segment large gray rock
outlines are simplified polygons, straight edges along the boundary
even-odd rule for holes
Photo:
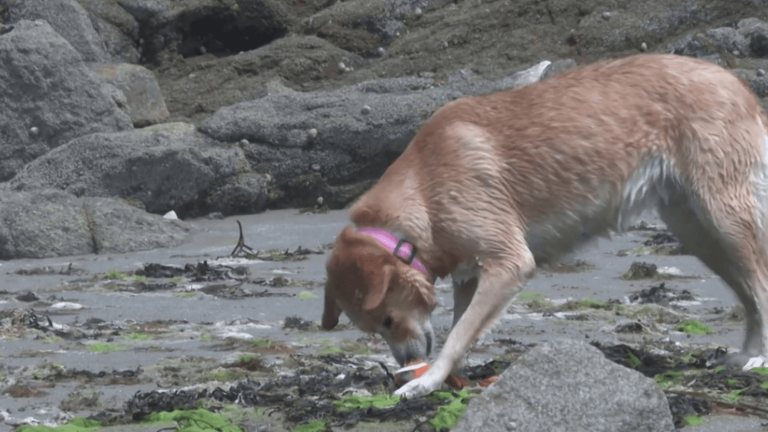
[[[385,47],[393,40],[406,30],[404,21],[408,18],[419,18],[424,11],[444,6],[452,0],[351,0],[336,3],[320,11],[304,21],[303,32],[309,34],[315,34],[346,50],[362,55],[373,56],[383,55]]]
[[[9,24],[22,20],[44,20],[53,27],[55,31],[65,39],[81,54],[84,61],[91,62],[103,62],[109,59],[105,47],[104,42],[94,28],[88,14],[79,3],[74,0],[25,0],[21,1],[5,0],[10,4],[9,13]]]
[[[169,113],[159,86],[152,71],[138,65],[123,63],[119,64],[95,64],[90,67],[101,80],[112,85],[121,91],[125,97],[125,110],[136,127],[142,127],[158,123],[168,117]]]
[[[753,56],[758,57],[768,57],[768,23],[756,18],[747,18],[738,22],[737,27],[740,34],[749,39],[749,48],[748,53]]]
[[[139,48],[145,60],[158,63],[176,59],[180,56],[191,57],[206,53],[225,54],[232,54],[257,48],[286,34],[288,30],[286,22],[291,20],[282,0],[251,0],[247,1],[225,0],[117,0],[119,4],[139,22],[142,29],[142,35]]]
[[[497,382],[471,401],[466,412],[453,431],[491,432],[556,431],[623,432],[657,432],[674,430],[673,420],[664,394],[654,381],[637,372],[611,362],[597,349],[583,342],[563,339],[542,344],[523,355],[506,370]]]
[[[0,92],[2,99],[0,106],[0,181],[8,180],[25,164],[46,153],[51,149],[82,135],[98,132],[118,131],[132,128],[130,118],[119,110],[115,102],[102,91],[101,85],[85,66],[79,53],[46,22],[21,21],[14,26],[14,30],[0,36]]]
[[[271,173],[277,185],[286,195],[286,205],[310,205],[332,185],[347,184],[375,178],[402,152],[422,124],[439,107],[462,96],[489,92],[534,82],[541,76],[549,62],[543,62],[530,69],[496,81],[483,80],[471,72],[463,70],[450,75],[446,85],[441,86],[432,78],[407,77],[370,81],[331,92],[290,92],[272,95],[222,108],[202,123],[201,131],[220,141],[247,141],[242,144],[255,171]],[[346,202],[328,203],[335,207],[343,206]]]
[[[236,146],[217,143],[198,133],[193,125],[182,123],[167,123],[127,132],[94,134],[78,138],[52,151],[29,164],[4,187],[17,191],[26,191],[52,188],[66,191],[77,196],[130,198],[141,202],[151,213],[164,213],[173,209],[182,217],[196,216],[216,211],[226,214],[255,212],[263,210],[267,199],[268,177],[251,172],[242,150]]]
[[[723,54],[739,57],[749,56],[760,57],[768,56],[768,24],[756,18],[747,18],[739,21],[734,27],[719,27],[696,33],[685,35],[668,45],[666,51],[681,55],[700,57],[706,57]]]
[[[79,198],[61,191],[16,192],[0,191],[0,259],[37,258],[95,253],[120,253],[174,246],[184,241],[190,228],[187,223],[177,220],[164,219],[160,216],[152,215],[121,200],[105,198]]]
[[[735,69],[733,71],[734,75],[743,80],[747,83],[755,94],[760,98],[768,97],[768,76],[758,76],[755,70]]]
[[[135,18],[127,12],[114,0],[77,0],[88,13],[94,28],[104,42],[106,51],[111,57],[113,61],[127,63],[139,63],[140,55],[136,48],[139,43],[139,25]]]

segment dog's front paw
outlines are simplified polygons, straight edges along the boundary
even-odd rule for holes
[[[427,372],[426,374],[405,384],[394,392],[395,395],[405,397],[410,397],[426,395],[440,388],[443,380],[434,378],[437,375]]]
[[[768,359],[762,356],[756,356],[758,357],[753,357],[748,360],[746,364],[741,370],[747,371],[759,367],[768,367]]]

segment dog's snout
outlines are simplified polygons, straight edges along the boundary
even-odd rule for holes
[[[392,335],[385,335],[385,337],[394,357],[401,366],[417,360],[424,361],[430,356],[433,351],[434,345],[434,339],[433,329],[430,320],[426,319],[417,324],[411,336],[400,340],[393,338]]]

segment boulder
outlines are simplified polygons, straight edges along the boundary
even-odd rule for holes
[[[8,180],[25,164],[74,138],[91,133],[119,131],[133,128],[130,119],[102,89],[101,85],[83,63],[81,55],[45,21],[21,21],[14,25],[13,31],[0,35],[0,92],[3,96],[0,106],[0,181]]]
[[[764,98],[768,97],[768,76],[764,75],[758,76],[755,70],[735,69],[732,73],[746,82],[754,93],[760,98]]]
[[[104,42],[93,26],[88,14],[76,0],[24,0],[10,3],[9,12],[9,23],[25,20],[33,21],[40,20],[46,21],[54,30],[71,44],[81,55],[83,60],[87,62],[100,62],[107,61],[109,57],[106,51]]]
[[[262,47],[231,56],[219,58],[209,53],[201,56],[191,57],[167,70],[161,68],[157,76],[170,111],[180,117],[175,119],[199,124],[219,108],[275,93],[269,87],[270,82],[295,90],[314,89],[318,86],[327,85],[328,81],[342,76],[346,73],[338,67],[340,62],[349,67],[358,67],[364,64],[364,59],[357,55],[337,47],[325,40],[314,36],[303,36],[291,35],[279,39]]]
[[[104,42],[106,51],[113,61],[125,63],[139,63],[140,55],[136,48],[139,43],[139,25],[135,18],[127,12],[114,0],[78,0],[89,15],[94,28]]]
[[[233,0],[117,0],[117,2],[140,23],[142,35],[139,46],[142,55],[147,61],[158,64],[181,57],[190,57],[208,53],[219,55],[228,55],[257,48],[285,35],[288,30],[287,24],[291,19],[282,2],[278,0],[255,0],[246,2]]]
[[[666,51],[681,55],[700,57],[706,57],[716,55],[743,57],[749,56],[760,57],[768,56],[768,24],[756,18],[747,18],[739,21],[734,27],[719,27],[710,29],[705,32],[684,35],[667,46]]]
[[[276,94],[222,108],[202,123],[201,131],[218,140],[233,142],[241,141],[254,171],[270,173],[284,194],[283,204],[303,206],[313,205],[318,197],[330,193],[331,185],[346,185],[376,178],[405,148],[423,122],[439,107],[462,96],[489,92],[537,81],[550,62],[543,62],[533,67],[506,78],[493,81],[483,79],[469,71],[463,70],[449,75],[446,84],[441,86],[432,78],[409,77],[375,80],[329,92],[291,92]],[[347,203],[328,201],[329,206],[340,207]]]
[[[136,127],[142,127],[158,123],[168,117],[169,113],[153,72],[139,65],[122,63],[120,64],[92,64],[91,68],[101,80],[112,85],[121,91],[125,97],[126,112]]]
[[[481,432],[542,431],[638,432],[642,431],[655,432],[675,430],[666,396],[654,381],[635,371],[611,362],[597,349],[583,342],[563,339],[542,344],[522,355],[503,373],[497,382],[469,402],[467,410],[453,431]]]
[[[737,26],[739,33],[749,40],[749,49],[747,53],[753,56],[760,58],[768,57],[768,23],[756,18],[747,18],[738,22]]]
[[[183,242],[190,230],[190,225],[182,221],[165,219],[160,216],[152,215],[121,200],[108,198],[78,198],[65,192],[49,190],[47,191],[25,192],[0,191],[0,259],[38,258],[96,253],[120,253],[174,246]]]
[[[27,165],[18,175],[5,185],[6,189],[17,191],[28,191],[52,188],[66,191],[77,196],[130,198],[141,202],[148,212],[162,214],[174,209],[181,218],[203,215],[216,210],[226,214],[258,212],[264,209],[268,192],[267,176],[252,173],[242,150],[236,146],[217,143],[198,133],[193,125],[181,123],[166,123],[128,132],[92,134],[78,138]]]
[[[448,4],[451,0],[352,0],[343,2],[337,2],[304,20],[302,29],[304,33],[314,35],[323,38],[344,49],[357,54],[370,57],[383,55],[388,44],[405,31],[405,20],[411,18],[418,19],[425,11]]]

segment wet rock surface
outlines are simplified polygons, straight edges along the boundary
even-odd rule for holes
[[[0,182],[10,179],[27,163],[74,138],[92,133],[118,131],[132,128],[130,120],[102,90],[99,82],[90,75],[81,57],[66,40],[44,21],[21,21],[14,24],[13,30],[0,37],[0,91],[4,96],[4,102],[0,109]]]
[[[441,105],[456,98],[509,88],[521,83],[519,73],[551,60],[543,76],[595,60],[643,52],[669,52],[703,58],[731,69],[762,98],[768,95],[768,27],[765,5],[756,1],[662,0],[610,3],[596,0],[552,2],[366,0],[289,2],[228,0],[56,0],[52,2],[4,0],[0,1],[0,35],[11,57],[19,47],[36,55],[0,62],[9,101],[20,101],[9,106],[0,129],[1,181],[9,180],[25,166],[56,147],[96,132],[112,132],[164,122],[192,124],[221,145],[238,145],[251,169],[234,175],[227,170],[212,172],[215,191],[205,191],[195,204],[168,200],[165,206],[188,218],[218,211],[227,214],[261,211],[265,208],[324,206],[341,209],[367,189],[399,154],[421,124]],[[75,192],[87,195],[107,190],[114,196],[126,197],[104,184]],[[669,249],[669,253],[685,253],[669,242],[645,246],[650,249]],[[43,42],[56,35],[60,48],[51,53]],[[166,213],[164,206],[145,206],[149,212]],[[161,178],[149,176],[155,189],[163,187]],[[98,173],[84,168],[83,177],[99,178]],[[195,152],[196,139],[186,144]],[[138,157],[142,150],[126,147]]]
[[[300,427],[339,430],[352,429],[436,431],[454,427],[466,407],[505,371],[524,370],[534,386],[526,392],[520,377],[513,379],[516,394],[550,401],[554,418],[571,425],[579,421],[576,398],[540,388],[544,381],[596,392],[609,370],[648,377],[661,403],[656,415],[664,415],[663,424],[703,431],[710,424],[725,430],[759,430],[767,403],[768,378],[761,370],[746,372],[710,366],[741,341],[744,321],[735,299],[694,257],[682,255],[641,255],[659,268],[676,267],[689,276],[660,282],[623,280],[622,275],[638,256],[616,256],[614,250],[639,248],[650,237],[647,230],[635,230],[574,257],[562,265],[567,271],[542,270],[503,314],[499,324],[473,348],[463,375],[470,381],[466,389],[447,388],[430,397],[401,400],[391,397],[396,366],[383,339],[358,332],[344,317],[336,331],[320,331],[325,260],[329,242],[346,222],[345,213],[301,214],[294,209],[233,218],[195,220],[189,243],[169,249],[130,253],[0,261],[0,413],[7,427],[25,424],[61,424],[77,418],[117,427],[162,421],[174,428],[194,418],[250,430],[293,430]],[[452,298],[449,279],[437,283],[438,303],[433,319],[439,345],[445,340],[451,320]],[[618,385],[613,377],[610,385],[588,409],[628,396],[636,384]],[[620,430],[620,417],[595,415],[607,430]],[[533,423],[521,417],[518,430]],[[496,404],[507,414],[513,405]],[[175,408],[175,420],[162,417]],[[578,384],[580,376],[595,378]],[[546,364],[555,369],[536,372]],[[501,387],[498,380],[486,392]],[[627,418],[635,410],[621,409]],[[575,404],[558,411],[560,404]]]
[[[0,191],[0,259],[34,258],[95,253],[116,253],[167,247],[181,244],[187,237],[190,227],[186,222],[167,219],[148,213],[120,199],[87,197],[79,198],[64,192],[52,190],[21,192]]]
[[[216,142],[197,132],[193,125],[182,123],[166,123],[137,130],[107,134],[91,134],[71,141],[29,164],[13,179],[4,185],[9,189],[19,191],[32,191],[44,189],[60,189],[79,196],[117,197],[139,201],[148,212],[163,214],[174,209],[181,217],[200,216],[216,210],[225,214],[262,211],[267,200],[268,182],[265,176],[252,172],[242,149],[237,146]],[[227,182],[232,178],[246,176],[237,186]]]
[[[610,361],[598,350],[583,341],[557,340],[539,345],[518,358],[493,386],[471,401],[463,418],[456,426],[456,431],[531,431],[569,429],[597,431],[667,431],[675,429],[665,396],[653,380]]]

